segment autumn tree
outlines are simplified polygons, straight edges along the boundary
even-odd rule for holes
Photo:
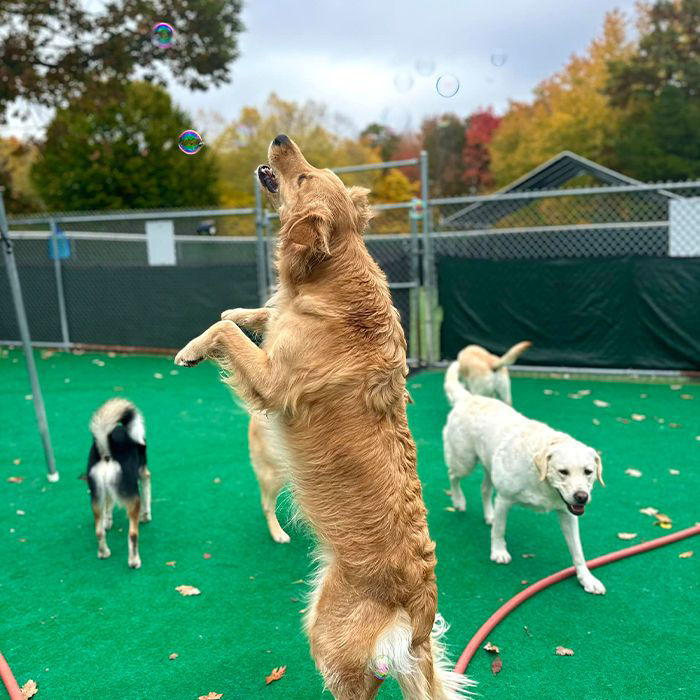
[[[8,139],[0,139],[0,187],[4,187],[3,198],[7,213],[19,213],[37,210],[41,208],[41,202],[35,189],[30,179],[30,171],[37,154],[36,146],[30,142],[24,142],[12,137]]]
[[[213,156],[207,148],[194,155],[186,155],[178,150],[178,135],[191,125],[190,118],[182,111],[174,107],[168,94],[163,88],[147,83],[136,83],[125,86],[106,86],[72,102],[67,108],[58,110],[47,131],[46,142],[40,147],[40,157],[33,166],[32,177],[41,196],[50,209],[65,210],[186,207],[216,204],[216,170]]]
[[[368,125],[360,134],[360,140],[368,146],[377,150],[378,154],[382,161],[388,161],[396,159],[395,153],[401,140],[401,136],[388,126],[374,122]]]
[[[193,90],[201,90],[227,82],[230,76],[230,66],[238,55],[238,35],[243,29],[240,19],[242,0],[115,0],[90,5],[80,0],[3,0],[0,4],[0,123],[10,104],[19,99],[53,107],[62,106],[84,94],[95,84],[126,82],[137,74],[143,80],[164,84],[169,74],[176,76],[179,84]],[[159,21],[168,22],[176,31],[175,44],[168,49],[154,47],[150,35],[152,26]]]
[[[227,126],[215,141],[214,145],[219,165],[219,179],[218,186],[221,203],[229,207],[241,207],[250,206],[254,203],[253,188],[253,171],[265,159],[270,141],[279,133],[286,133],[298,144],[311,164],[320,167],[334,167],[379,162],[380,158],[374,148],[359,140],[344,136],[340,132],[346,127],[322,105],[311,101],[301,104],[281,99],[272,93],[261,110],[254,107],[244,107],[235,121]],[[376,171],[363,175],[342,177],[348,184],[361,183],[373,189],[380,174]]]
[[[490,146],[491,168],[495,182],[499,186],[505,185],[563,150],[569,150],[611,167],[618,166],[615,144],[625,115],[623,110],[613,107],[604,92],[611,76],[610,63],[627,60],[634,48],[626,37],[625,18],[619,11],[613,11],[606,16],[601,37],[594,39],[583,56],[573,55],[563,70],[537,85],[533,102],[512,102],[496,132]]]
[[[490,155],[489,146],[500,123],[501,118],[494,115],[492,108],[484,109],[470,115],[465,133],[465,144],[463,152],[464,178],[467,192],[480,192],[490,189],[493,183],[493,179],[490,168]]]

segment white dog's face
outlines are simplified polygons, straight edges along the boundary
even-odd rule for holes
[[[579,516],[584,513],[586,504],[590,502],[592,488],[596,478],[602,483],[602,465],[599,455],[593,449],[573,440],[568,440],[551,446],[537,463],[541,479],[546,480],[552,488],[556,490],[569,511],[574,515]]]

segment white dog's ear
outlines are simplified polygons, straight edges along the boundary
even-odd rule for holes
[[[539,480],[543,482],[546,478],[548,466],[548,461],[552,453],[551,447],[549,445],[535,455],[533,460],[539,474]]]
[[[605,486],[602,476],[603,469],[602,465],[602,461],[600,455],[594,450],[595,455],[594,459],[596,464],[596,476],[601,485]]]

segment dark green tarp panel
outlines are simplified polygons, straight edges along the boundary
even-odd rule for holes
[[[439,302],[443,312],[441,343],[443,358],[454,358],[462,347],[470,343],[479,344],[498,354],[520,340],[531,340],[534,346],[518,361],[524,364],[616,368],[700,370],[700,258],[624,258],[492,261],[442,256],[438,261]]]

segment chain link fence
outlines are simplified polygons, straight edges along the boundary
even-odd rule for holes
[[[222,309],[238,306],[253,307],[265,302],[275,285],[274,253],[279,222],[276,213],[265,209],[262,193],[257,189],[257,207],[246,209],[61,214],[11,219],[9,224],[34,343],[70,347],[82,345],[141,348],[176,349],[220,317]],[[337,169],[345,183],[370,187],[375,214],[365,239],[368,249],[385,272],[406,333],[411,364],[437,362],[443,355],[439,349],[441,310],[437,292],[441,259],[507,261],[624,258],[700,258],[700,182],[622,185],[497,193],[491,195],[433,199],[427,197],[427,155],[420,158]],[[393,168],[411,168],[421,176],[408,202],[377,203],[376,193],[382,177]],[[16,342],[20,335],[11,305],[3,303],[0,307],[0,343]],[[0,296],[8,300],[9,288],[4,263],[0,263]]]

